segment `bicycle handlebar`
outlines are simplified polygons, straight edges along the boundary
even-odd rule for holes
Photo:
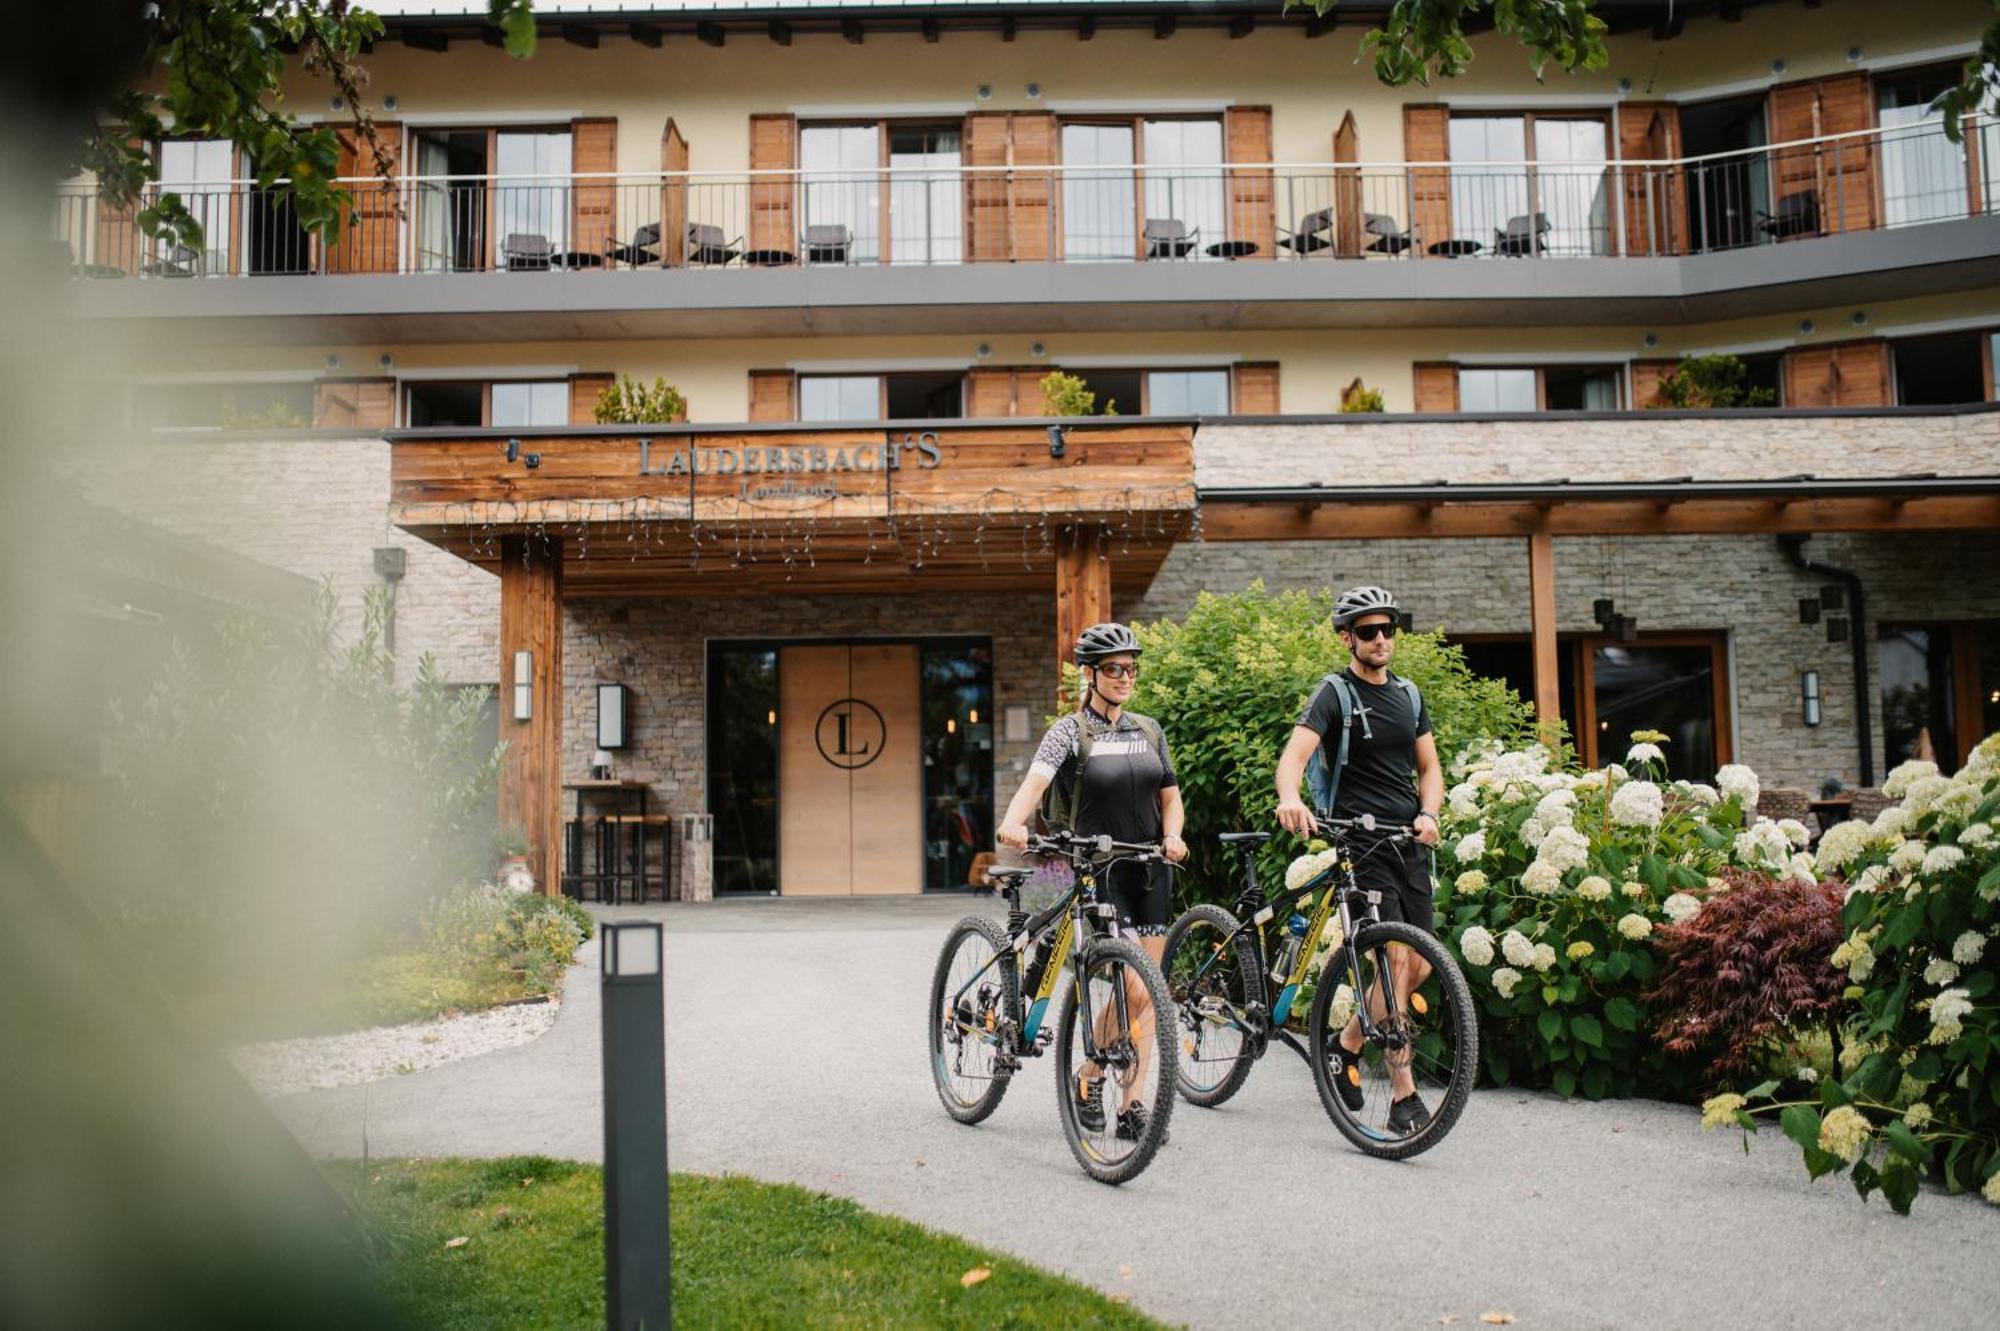
[[[1089,855],[1098,858],[1116,857],[1142,862],[1174,863],[1165,857],[1162,847],[1157,844],[1120,842],[1107,835],[1082,836],[1066,831],[1058,830],[1050,834],[1031,836],[1026,849],[1035,853],[1066,856]]]
[[[1387,840],[1413,840],[1417,833],[1412,825],[1380,823],[1372,814],[1364,813],[1355,818],[1337,819],[1330,817],[1314,816],[1315,830],[1336,835],[1354,831],[1385,834]]]

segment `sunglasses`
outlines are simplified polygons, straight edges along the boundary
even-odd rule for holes
[[[1399,626],[1393,622],[1387,622],[1356,626],[1350,630],[1357,639],[1363,642],[1372,642],[1381,637],[1395,638]]]
[[[1103,676],[1110,679],[1119,680],[1130,678],[1136,678],[1139,668],[1137,664],[1108,663],[1095,667],[1096,671]]]

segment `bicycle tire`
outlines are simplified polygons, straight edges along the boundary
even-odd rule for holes
[[[1218,1000],[1244,1012],[1252,1005],[1251,979],[1257,968],[1254,949],[1246,937],[1235,938],[1233,965],[1213,966],[1203,978],[1207,994],[1192,994],[1189,981],[1176,975],[1206,959],[1205,955],[1184,955],[1183,948],[1197,949],[1234,936],[1239,924],[1228,911],[1210,902],[1193,906],[1176,919],[1166,935],[1161,968],[1178,1015],[1177,1088],[1183,1100],[1204,1108],[1220,1107],[1243,1087],[1257,1056],[1247,1048],[1248,1039],[1226,1069],[1218,1067],[1215,1079],[1204,1078],[1204,1064],[1213,1060],[1203,1059],[1203,999]]]
[[[1146,1169],[1165,1140],[1176,1096],[1178,1024],[1164,980],[1157,966],[1136,944],[1123,939],[1096,939],[1087,946],[1083,961],[1085,984],[1070,983],[1065,994],[1055,1042],[1056,1084],[1060,1122],[1074,1157],[1087,1174],[1098,1181],[1116,1186],[1130,1180]],[[1087,1143],[1085,1131],[1077,1120],[1072,1086],[1075,1072],[1077,1017],[1082,992],[1096,971],[1107,965],[1124,967],[1136,975],[1146,990],[1155,1014],[1152,1036],[1154,1058],[1158,1061],[1157,1088],[1144,1130],[1132,1150],[1117,1160],[1107,1160]]]
[[[1397,1160],[1410,1158],[1436,1146],[1449,1133],[1463,1111],[1477,1073],[1478,1044],[1476,1011],[1468,984],[1443,945],[1434,936],[1404,922],[1378,922],[1360,927],[1355,938],[1355,953],[1382,956],[1387,943],[1401,943],[1414,949],[1431,967],[1452,1021],[1453,1060],[1450,1083],[1425,1126],[1408,1136],[1385,1138],[1358,1121],[1340,1098],[1327,1063],[1328,1044],[1339,1032],[1329,1029],[1331,1008],[1338,990],[1348,977],[1336,973],[1350,955],[1344,947],[1337,951],[1322,974],[1312,1008],[1309,1032],[1309,1059],[1323,1107],[1336,1127],[1358,1149],[1377,1158]]]
[[[967,939],[977,938],[1000,960],[993,973],[999,988],[991,1010],[996,1028],[1004,1022],[1007,1029],[1019,1031],[1017,964],[1007,935],[995,922],[979,915],[962,918],[946,937],[935,969],[927,1018],[928,1053],[935,1088],[946,1112],[960,1123],[977,1124],[997,1110],[1011,1080],[1012,1072],[1000,1059],[997,1044],[990,1073],[982,1077],[960,1073],[961,1080],[986,1082],[983,1092],[960,1094],[951,1079],[946,1063],[957,1058],[967,1046],[947,1033],[956,1027],[945,1019],[948,993],[964,983],[964,974],[955,981],[953,963]],[[985,958],[978,958],[973,969],[985,964]]]

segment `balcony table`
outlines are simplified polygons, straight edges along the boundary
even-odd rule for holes
[[[748,251],[743,255],[744,261],[751,266],[768,267],[788,266],[797,262],[797,257],[793,252],[781,249],[758,249]]]
[[[559,269],[576,270],[588,268],[603,268],[607,261],[605,254],[573,250],[558,252],[551,256],[551,266]]]
[[[1247,240],[1229,240],[1209,244],[1204,251],[1212,257],[1233,260],[1254,255],[1260,247],[1256,242]]]
[[[1430,245],[1427,252],[1432,256],[1446,258],[1470,257],[1476,255],[1484,248],[1480,241],[1454,239],[1436,242]]]

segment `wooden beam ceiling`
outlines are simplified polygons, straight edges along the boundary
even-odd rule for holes
[[[724,46],[726,39],[724,30],[717,24],[704,21],[696,24],[695,35],[700,42],[711,47],[720,48]]]
[[[793,37],[793,31],[789,23],[774,19],[770,21],[767,27],[767,33],[770,40],[779,46],[788,47],[792,45]]]
[[[664,36],[664,30],[654,24],[644,23],[631,23],[628,28],[628,34],[632,40],[642,45],[656,49],[662,47]]]
[[[599,45],[599,34],[596,28],[579,24],[564,24],[560,30],[561,37],[565,42],[587,49],[597,49]]]

